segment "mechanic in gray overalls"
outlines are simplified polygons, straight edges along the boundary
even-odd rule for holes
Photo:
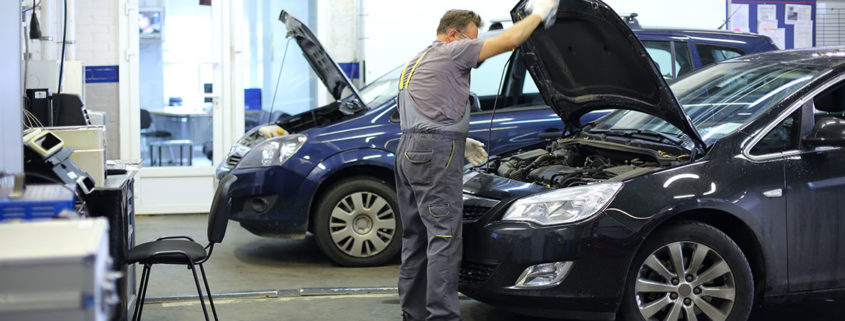
[[[470,108],[469,101],[470,70],[489,57],[511,50],[525,41],[535,28],[557,8],[558,0],[537,0],[528,5],[530,15],[498,35],[485,40],[477,39],[481,19],[475,12],[464,10],[450,10],[442,17],[437,30],[437,40],[407,63],[400,78],[398,101],[402,131],[402,135],[396,154],[396,183],[400,214],[403,226],[402,261],[398,284],[403,320],[461,320],[457,286],[462,244],[462,162],[459,155],[463,155],[477,167],[488,157],[481,142],[466,137],[469,125]]]

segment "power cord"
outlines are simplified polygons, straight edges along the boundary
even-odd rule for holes
[[[24,9],[22,12],[22,13],[26,13],[28,11],[35,10],[33,9],[39,6],[40,6],[41,2],[42,1],[38,1],[37,4],[33,0],[33,6],[29,8]]]
[[[63,27],[62,45],[60,66],[57,91],[56,96],[58,100],[56,107],[56,113],[61,113],[61,105],[62,99],[61,99],[63,76],[65,57],[65,53],[67,41],[66,42],[67,22],[67,0],[64,0]],[[57,124],[50,124],[51,126],[55,126]]]
[[[41,39],[41,34],[40,27],[35,10],[40,5],[41,1],[37,3],[33,0],[33,6],[22,11],[22,19],[24,19],[26,12],[32,10],[29,28],[24,23],[23,33],[24,31],[24,46],[25,46],[23,71],[24,75],[23,82],[23,92],[26,92],[27,77],[29,61],[31,60],[31,55],[29,47],[29,40],[34,39]]]
[[[492,129],[493,123],[495,119],[496,110],[500,94],[497,94],[494,100],[494,104],[492,109],[492,113],[488,129],[488,149],[491,153],[493,148],[492,139]],[[503,89],[503,82],[507,69],[512,62],[516,52],[514,52],[509,58],[504,65],[501,73],[500,80],[498,87],[498,93],[501,93]]]

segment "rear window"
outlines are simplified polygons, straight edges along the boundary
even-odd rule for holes
[[[702,66],[705,66],[736,57],[742,56],[744,52],[736,48],[707,44],[696,44],[696,49],[698,50]]]
[[[642,43],[656,65],[665,79],[671,79],[679,77],[694,70],[689,47],[684,42],[656,41],[645,40]]]

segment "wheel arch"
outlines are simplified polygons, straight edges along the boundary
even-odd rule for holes
[[[395,185],[394,180],[394,173],[393,169],[378,163],[369,163],[367,164],[353,165],[339,169],[330,174],[318,184],[317,188],[310,202],[308,215],[307,230],[313,233],[313,229],[314,215],[316,215],[317,204],[320,200],[327,190],[339,182],[354,177],[366,176],[382,180],[388,183],[391,187]]]
[[[695,209],[679,213],[663,221],[650,230],[644,239],[646,239],[656,232],[669,227],[683,221],[692,221],[704,223],[712,226],[718,229],[730,237],[739,247],[747,259],[751,268],[755,293],[755,303],[762,299],[762,294],[766,285],[767,272],[765,259],[763,256],[763,249],[759,240],[751,228],[742,220],[731,213],[715,209]]]

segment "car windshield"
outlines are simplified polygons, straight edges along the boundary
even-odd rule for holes
[[[782,99],[800,88],[819,72],[814,66],[778,64],[763,64],[745,61],[738,61],[716,65],[692,74],[672,84],[671,89],[707,145],[729,134],[770,108]],[[595,128],[601,130],[624,129],[644,129],[666,133],[680,137],[682,133],[679,129],[659,118],[640,112],[625,110],[619,110],[598,121]]]
[[[360,90],[360,94],[363,101],[368,108],[374,108],[379,106],[396,97],[398,93],[399,78],[403,66],[399,66],[383,75]]]

